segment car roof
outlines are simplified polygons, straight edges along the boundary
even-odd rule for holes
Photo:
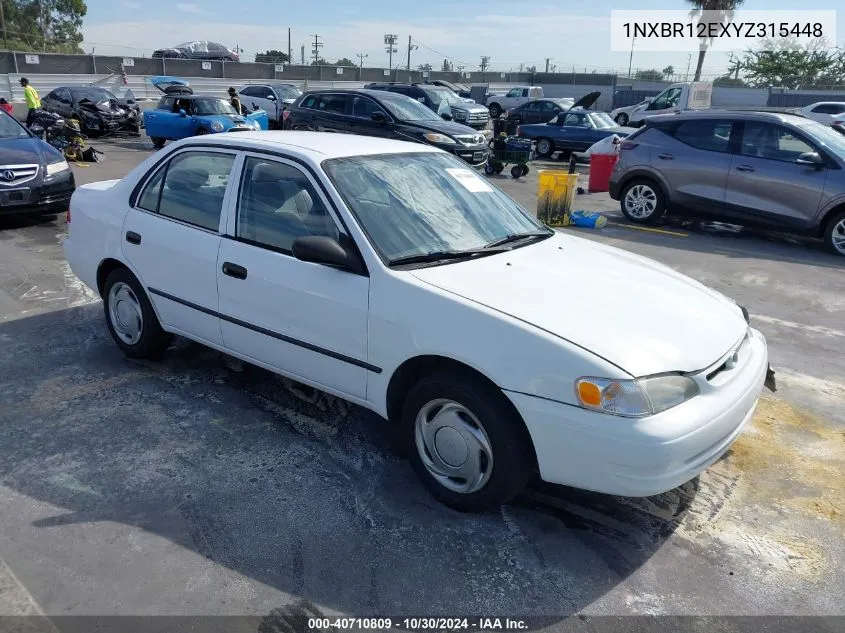
[[[354,156],[411,153],[433,153],[442,151],[432,146],[404,141],[358,135],[300,131],[245,131],[233,133],[194,137],[181,142],[188,145],[221,144],[237,146],[247,145],[255,149],[274,150],[284,149],[301,157],[310,159],[313,163],[319,163],[327,159]]]
[[[745,120],[779,122],[805,125],[812,120],[800,114],[774,111],[721,110],[711,109],[706,110],[688,111],[675,114],[656,115],[648,117],[646,121],[662,122],[692,120],[703,118],[711,118],[737,120]]]
[[[357,94],[371,97],[377,100],[394,99],[408,99],[409,97],[397,93],[393,93],[385,91],[362,88],[356,89],[338,88],[340,89],[330,89],[310,90],[304,93],[302,98],[313,95],[326,94],[348,94],[355,95]]]

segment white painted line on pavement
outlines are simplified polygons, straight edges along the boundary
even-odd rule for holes
[[[752,321],[758,321],[777,326],[800,330],[807,332],[829,336],[840,337],[845,337],[845,332],[822,326],[808,325],[761,315],[753,314]]]

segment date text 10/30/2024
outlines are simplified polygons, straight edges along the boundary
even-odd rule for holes
[[[347,630],[362,631],[371,630],[375,631],[392,629],[410,631],[473,631],[524,630],[528,628],[524,620],[508,618],[490,617],[458,618],[430,617],[384,618],[308,618],[308,631],[338,631]]]

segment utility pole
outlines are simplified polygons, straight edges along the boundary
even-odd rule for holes
[[[411,69],[411,51],[416,49],[419,47],[416,45],[412,45],[412,39],[410,35],[408,37],[407,66],[407,70],[410,71]]]
[[[631,49],[629,57],[629,62],[628,77],[631,78],[632,64],[632,60],[634,48],[635,37],[636,36],[632,37]]]
[[[301,65],[304,66],[305,64],[305,48],[304,44],[301,44]]]
[[[385,34],[384,39],[385,49],[389,54],[389,67],[392,71],[392,57],[393,53],[399,52],[395,45],[398,40],[398,36],[394,34]]]
[[[359,53],[356,55],[359,59],[359,67],[362,71],[363,65],[363,60],[368,57],[368,54],[364,53]]]
[[[46,52],[46,30],[44,13],[44,9],[43,0],[39,0],[40,16],[41,27],[42,37],[42,51]]]
[[[685,81],[689,81],[689,73],[692,55],[693,54],[689,54],[688,57],[688,64],[686,73],[685,77]]]
[[[314,56],[314,65],[318,65],[320,57],[319,56],[319,49],[323,47],[323,43],[319,42],[319,36],[315,34],[311,37],[314,37],[314,47],[312,53]]]
[[[482,56],[481,58],[480,69],[482,73],[485,72],[489,64],[490,56]]]
[[[5,25],[5,20],[3,8],[4,0],[0,0],[0,28],[3,32],[4,48],[8,48],[8,37]]]
[[[545,72],[548,73],[550,72],[550,63],[552,60],[552,58],[546,58],[545,61]]]
[[[291,30],[289,26],[288,28],[288,63],[291,64],[293,63],[292,53],[291,42]]]

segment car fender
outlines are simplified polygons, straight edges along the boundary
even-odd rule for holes
[[[814,219],[814,228],[819,235],[823,232],[826,219],[836,208],[845,206],[845,193],[836,196],[826,201],[820,208]]]
[[[621,191],[627,183],[636,178],[649,178],[656,181],[660,186],[667,202],[673,200],[672,190],[664,176],[658,171],[647,165],[639,165],[626,171],[619,179],[619,191]]]

